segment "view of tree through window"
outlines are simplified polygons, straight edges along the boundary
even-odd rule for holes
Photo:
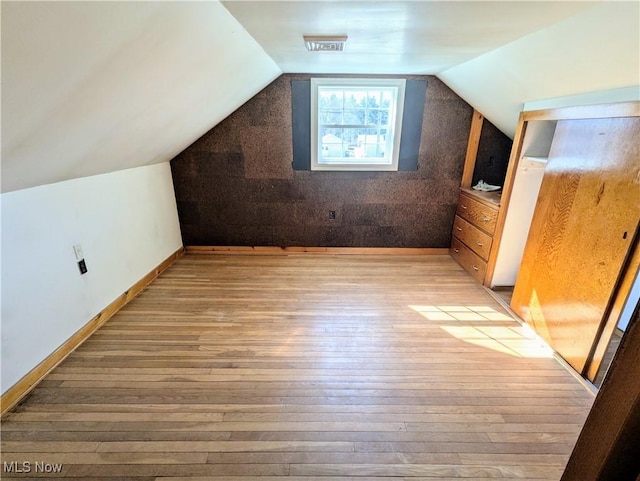
[[[396,93],[394,87],[386,88],[364,88],[334,87],[318,88],[318,111],[319,133],[323,158],[328,160],[332,158],[341,159],[349,158],[353,162],[360,158],[364,162],[370,163],[379,159],[385,159],[385,155],[391,147],[389,140],[391,114]]]

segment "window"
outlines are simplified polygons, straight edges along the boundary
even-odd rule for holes
[[[311,170],[354,170],[369,171],[373,170],[390,171],[398,170],[399,150],[404,100],[405,79],[339,79],[317,78],[311,80]]]

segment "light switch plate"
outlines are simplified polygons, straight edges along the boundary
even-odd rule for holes
[[[79,261],[83,259],[84,257],[82,248],[80,244],[78,244],[73,246],[74,251],[76,258],[77,261]]]

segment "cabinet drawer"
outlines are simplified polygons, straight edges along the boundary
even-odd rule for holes
[[[491,235],[495,229],[498,211],[497,208],[493,208],[483,204],[463,194],[464,195],[460,195],[456,214],[467,221]]]
[[[483,282],[487,266],[486,262],[484,261],[477,255],[467,247],[460,240],[453,236],[450,254],[453,258],[477,280],[481,283]]]
[[[492,237],[456,215],[452,234],[462,241],[468,247],[485,260],[487,260],[489,256],[492,241]]]

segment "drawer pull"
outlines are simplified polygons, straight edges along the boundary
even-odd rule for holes
[[[453,249],[455,253],[459,253],[460,252],[458,248],[455,248]]]
[[[485,245],[481,242],[479,241],[478,241],[476,241],[476,244],[481,247]]]
[[[462,231],[464,229],[460,228],[462,227],[456,226],[456,228],[458,231]]]
[[[476,271],[478,271],[479,270],[477,266],[476,265],[472,265],[472,268]]]
[[[467,206],[462,204],[460,204],[460,206],[463,210],[467,210]]]
[[[484,222],[488,222],[490,220],[489,217],[483,215],[482,217],[482,221]]]

